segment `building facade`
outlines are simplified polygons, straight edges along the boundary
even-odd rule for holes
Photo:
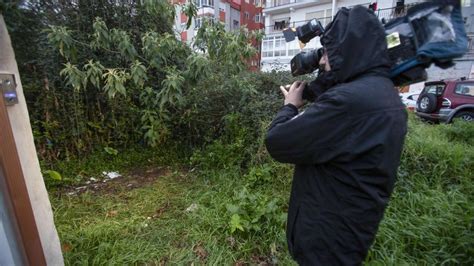
[[[282,70],[290,70],[290,60],[298,53],[302,50],[316,49],[321,47],[318,37],[314,38],[302,49],[298,41],[296,40],[292,42],[286,43],[282,32],[284,28],[301,26],[313,19],[317,19],[325,26],[332,21],[333,11],[333,4],[335,10],[334,15],[341,7],[349,7],[357,5],[363,5],[368,7],[370,4],[377,3],[377,9],[376,13],[379,12],[381,16],[391,16],[387,9],[391,9],[397,1],[391,0],[334,0],[334,4],[332,0],[267,0],[263,13],[265,20],[265,37],[262,43],[262,52],[261,71]]]
[[[191,45],[196,34],[204,18],[215,19],[223,23],[227,31],[239,30],[242,25],[250,31],[261,30],[264,28],[264,23],[262,13],[263,0],[193,0],[197,7],[197,17],[193,20],[190,28],[186,30],[186,24],[188,19],[181,9],[181,4],[185,4],[187,0],[173,0],[172,3],[176,4],[175,30],[182,41]],[[258,52],[256,56],[248,61],[249,68],[253,70],[258,70],[260,65],[260,44],[253,40],[252,43],[254,45]]]
[[[263,13],[265,20],[265,32],[266,36],[262,43],[261,71],[284,70],[290,70],[290,61],[294,55],[303,50],[318,49],[321,45],[318,37],[314,38],[301,50],[298,40],[286,44],[282,31],[286,27],[295,27],[300,26],[315,18],[321,21],[324,26],[328,24],[332,19],[333,0],[267,0]],[[467,54],[461,58],[455,60],[455,66],[448,69],[443,69],[433,66],[428,69],[428,81],[444,79],[456,79],[462,77],[474,79],[474,0],[462,0],[462,11],[465,22],[466,31],[469,38],[469,50]],[[408,8],[423,0],[379,0],[375,1],[367,0],[335,0],[335,11],[343,7],[349,7],[357,5],[361,5],[368,6],[373,3],[377,3],[377,9],[375,13],[379,18],[387,21],[405,13]],[[414,86],[417,87],[422,87],[422,83]]]

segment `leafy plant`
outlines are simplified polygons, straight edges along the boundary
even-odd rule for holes
[[[116,156],[118,154],[118,150],[115,149],[110,147],[104,147],[104,151],[108,154],[114,156]]]
[[[44,174],[48,176],[51,179],[57,181],[61,181],[62,179],[62,177],[60,173],[56,171],[52,170],[47,170],[43,172],[45,173]]]
[[[232,200],[232,203],[225,206],[230,215],[229,230],[232,233],[236,233],[237,231],[246,232],[262,233],[267,228],[277,225],[283,226],[286,220],[286,213],[281,210],[281,206],[277,198],[271,199],[257,192],[250,193],[246,188],[244,188],[235,194]]]

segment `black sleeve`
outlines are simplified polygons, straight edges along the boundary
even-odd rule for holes
[[[303,112],[299,114],[294,106],[285,105],[279,112],[271,124],[266,136],[265,143],[268,151],[272,157],[278,161],[285,163],[300,164],[314,164],[323,163],[328,161],[343,153],[347,147],[345,144],[349,140],[350,132],[350,123],[347,110],[348,108],[347,103],[333,93],[324,93],[316,102],[312,104]]]

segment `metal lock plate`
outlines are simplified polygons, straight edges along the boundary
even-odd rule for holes
[[[8,74],[0,73],[0,91],[4,97],[5,103],[8,106],[13,105],[18,103],[18,95],[17,95],[15,78],[13,74]]]

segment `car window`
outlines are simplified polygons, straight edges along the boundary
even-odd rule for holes
[[[443,84],[438,84],[434,85],[431,85],[427,86],[424,88],[424,92],[427,93],[438,95],[442,95],[442,94],[444,90],[445,85]]]
[[[458,84],[455,89],[454,93],[462,95],[470,96],[474,96],[474,84],[469,84],[463,83],[465,84]]]
[[[415,95],[411,95],[407,97],[407,99],[416,101],[417,100],[419,95],[417,94],[413,94]]]

